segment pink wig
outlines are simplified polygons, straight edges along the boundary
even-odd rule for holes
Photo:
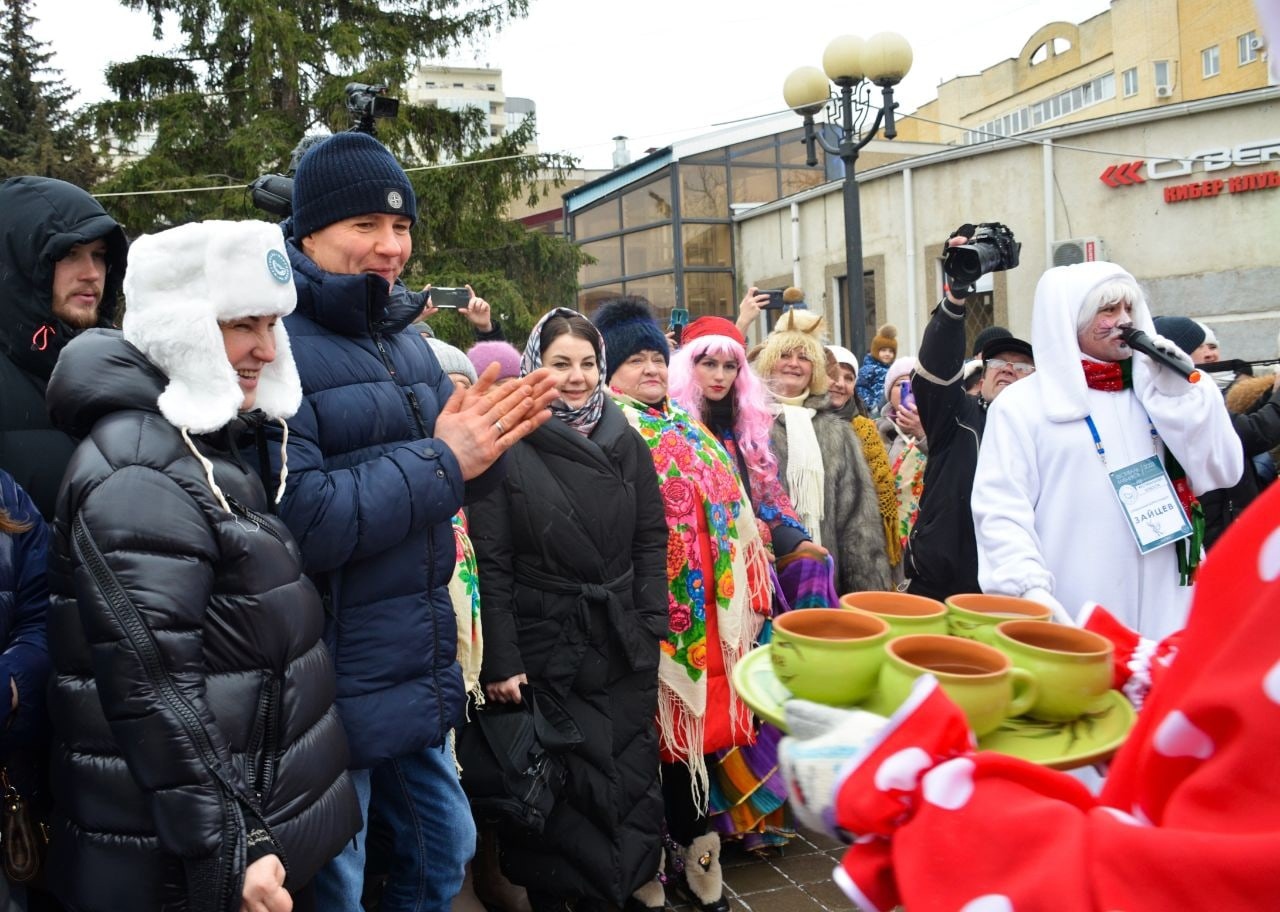
[[[732,338],[720,335],[709,335],[699,337],[675,353],[670,360],[668,395],[698,420],[702,422],[706,400],[695,376],[694,367],[704,355],[736,359],[740,368],[729,392],[736,405],[736,415],[733,429],[734,437],[750,472],[771,476],[777,473],[777,462],[769,443],[769,431],[775,419],[771,407],[774,401],[772,394],[748,365],[744,348]]]

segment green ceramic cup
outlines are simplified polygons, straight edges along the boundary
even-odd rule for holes
[[[1113,645],[1109,640],[1093,632],[1057,624],[1044,624],[1034,621],[1010,620],[995,627],[994,646],[1010,657],[1015,667],[1027,670],[1036,678],[1039,693],[1026,715],[1043,721],[1064,722],[1107,709],[1113,674]]]
[[[846,594],[840,597],[840,607],[874,615],[886,621],[889,626],[891,637],[913,634],[935,634],[944,635],[948,633],[947,607],[942,603],[925,597],[897,592],[875,591],[866,591]]]
[[[1022,620],[1049,621],[1052,616],[1051,609],[1031,600],[1009,596],[979,593],[952,595],[946,601],[950,635],[975,640],[990,645],[994,644],[994,629],[998,624],[1015,619]]]
[[[998,728],[1006,718],[1022,715],[1033,703],[1037,694],[1037,681],[1028,671],[1014,667],[1007,656],[994,648],[971,640],[939,635],[909,635],[890,640],[885,649],[886,657],[880,671],[878,691],[866,707],[872,711],[885,713],[893,711],[906,700],[917,678],[926,673],[935,675],[944,692],[963,710],[975,735],[980,737]]]
[[[834,608],[795,609],[773,619],[773,636],[770,654],[775,675],[794,696],[834,706],[848,706],[863,700],[875,687],[879,670],[884,658],[884,645],[890,636],[888,626],[881,618]]]

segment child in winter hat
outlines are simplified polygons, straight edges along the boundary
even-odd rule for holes
[[[857,393],[872,414],[878,414],[885,401],[884,383],[886,374],[897,355],[897,329],[889,323],[881,326],[871,343],[870,350],[864,357],[855,388]]]
[[[890,365],[897,356],[898,347],[896,327],[890,324],[885,324],[879,328],[876,335],[873,339],[869,351],[876,359],[886,366]]]

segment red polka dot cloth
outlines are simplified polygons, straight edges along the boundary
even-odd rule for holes
[[[1280,908],[1280,567],[1280,485],[1273,487],[1230,529],[1201,567],[1189,624],[1174,644],[1131,644],[1127,658],[1145,652],[1154,678],[1131,736],[1117,756],[1099,798],[1071,776],[1006,756],[976,751],[962,715],[930,678],[922,678],[906,705],[841,769],[824,814],[852,843],[834,877],[853,901],[866,910],[889,910],[900,903],[911,912],[1167,912],[1171,910],[1260,910]],[[793,801],[814,803],[814,796],[792,791]]]

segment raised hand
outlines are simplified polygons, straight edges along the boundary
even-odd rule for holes
[[[455,390],[436,420],[435,436],[449,447],[461,467],[464,480],[469,480],[483,473],[508,449],[551,417],[547,407],[557,396],[554,378],[549,370],[541,369],[517,381],[500,386],[494,386],[500,372],[499,364],[493,363],[480,375],[476,384],[469,390]]]

